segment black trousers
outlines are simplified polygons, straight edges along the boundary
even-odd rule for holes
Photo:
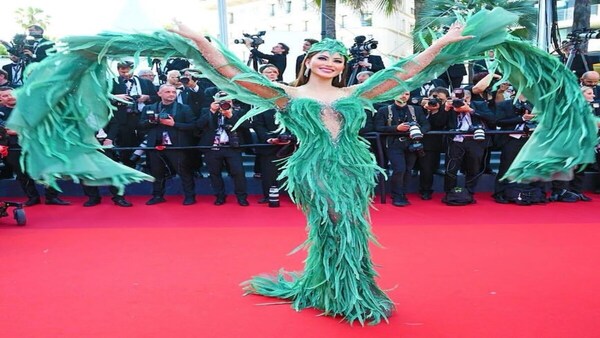
[[[551,182],[551,186],[552,192],[558,192],[564,189],[572,191],[578,194],[583,193],[583,184],[585,176],[585,172],[579,172],[575,168],[574,178],[570,181],[560,181],[556,180]]]
[[[93,199],[100,199],[101,197],[99,187],[95,186],[91,186],[83,185],[82,183],[82,188],[83,192],[88,198]],[[113,197],[113,198],[122,197],[123,197],[123,195],[119,195],[118,190],[115,186],[109,186],[109,191]]]
[[[19,183],[23,191],[28,198],[39,198],[40,196],[35,184],[34,180],[26,173],[22,169],[20,163],[20,159],[21,151],[13,148],[9,148],[9,152],[6,159],[6,164],[11,167],[12,171],[16,174],[16,179]],[[50,186],[45,189],[45,195],[46,199],[56,198],[58,195],[58,191]]]
[[[408,141],[406,141],[401,144],[396,143],[392,144],[386,149],[386,153],[391,166],[392,172],[390,179],[391,195],[393,200],[405,195],[406,194],[406,185],[410,176],[410,173],[416,162],[417,156],[415,153],[408,151]]]
[[[189,152],[185,150],[170,150],[168,148],[162,151],[150,150],[147,151],[147,156],[150,161],[150,170],[151,174],[154,178],[152,196],[164,196],[165,192],[166,176],[167,170],[166,168],[169,163],[179,176],[182,184],[182,189],[184,193],[185,197],[195,197],[195,183],[191,165],[189,164],[188,157]]]
[[[126,113],[126,119],[125,124],[119,125],[117,136],[115,142],[116,145],[120,147],[138,147],[143,140],[143,136],[139,135],[136,129],[140,119],[140,115],[136,113]],[[130,158],[135,150],[121,150],[118,152],[119,156],[120,162],[129,167],[135,168],[136,163],[131,161]]]
[[[242,155],[241,150],[229,148],[220,148],[217,150],[208,150],[204,152],[204,159],[207,166],[210,177],[211,184],[215,196],[220,197],[225,197],[226,195],[224,181],[222,176],[223,164],[225,161],[227,165],[234,184],[234,192],[237,198],[247,198],[247,184],[242,161]]]
[[[465,188],[472,194],[474,193],[478,180],[482,174],[482,161],[485,150],[487,146],[487,141],[478,141],[465,137],[463,142],[449,141],[448,148],[446,154],[446,173],[444,179],[444,191],[448,192],[457,186],[457,175],[459,170],[463,168],[465,172]]]
[[[434,192],[432,188],[434,179],[434,175],[440,164],[440,151],[431,151],[425,150],[425,156],[416,158],[419,165],[419,190],[422,194],[426,192],[430,193]]]
[[[524,137],[518,139],[509,136],[507,141],[502,145],[501,150],[499,169],[495,181],[494,195],[498,195],[503,193],[506,187],[510,183],[506,180],[502,180],[502,178],[506,173],[523,146],[524,146],[528,138]]]
[[[257,154],[257,158],[260,160],[261,175],[262,173],[261,183],[263,195],[267,199],[269,196],[269,191],[271,186],[279,186],[277,180],[278,175],[280,171],[276,161],[278,158],[275,153],[271,154]]]

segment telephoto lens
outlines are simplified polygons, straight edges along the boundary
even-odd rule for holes
[[[483,128],[479,127],[478,127],[474,129],[473,134],[473,139],[477,141],[484,141],[485,139],[485,132]]]
[[[422,139],[423,137],[423,135],[418,125],[413,123],[413,124],[410,125],[409,130],[409,135],[410,139],[417,141]]]
[[[271,207],[278,207],[280,206],[279,195],[279,188],[276,186],[271,186],[269,190],[269,195],[268,206]]]

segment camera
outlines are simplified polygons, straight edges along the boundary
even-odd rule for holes
[[[464,89],[460,88],[457,88],[453,90],[454,97],[452,101],[452,106],[455,108],[459,108],[465,105],[464,96]]]
[[[349,51],[353,58],[359,58],[363,55],[362,53],[363,51],[369,53],[372,49],[376,49],[378,46],[378,41],[371,39],[367,40],[365,36],[361,35],[354,38],[354,44],[351,46]]]
[[[166,112],[160,112],[158,116],[159,119],[169,119],[170,115]]]
[[[180,82],[185,85],[189,84],[190,80],[191,80],[190,77],[186,76],[182,76],[181,78],[180,76]]]
[[[232,106],[231,102],[227,101],[219,101],[218,104],[220,109],[223,110],[229,110],[233,107]]]
[[[425,156],[425,153],[423,143],[419,142],[412,142],[408,147],[408,151],[416,153],[417,156],[421,157]]]
[[[132,101],[127,103],[127,113],[139,113],[138,104],[138,99],[142,96],[138,95],[128,95],[131,97]]]
[[[443,101],[436,96],[438,95],[432,95],[432,97],[428,99],[427,106],[431,107],[440,106],[441,106],[442,102]]]
[[[289,134],[281,134],[277,136],[278,141],[281,142],[296,142],[297,138],[293,135]]]
[[[514,110],[517,115],[522,116],[527,113],[531,114],[533,110],[533,106],[531,102],[527,101],[517,101],[514,105]],[[537,123],[532,121],[524,121],[524,131],[528,132],[532,132],[536,129]]]
[[[35,47],[35,38],[31,36],[28,36],[24,34],[15,34],[12,40],[9,42],[2,41],[2,43],[6,48],[7,52],[18,57],[22,60],[25,61],[29,60],[30,57],[23,52],[26,50],[34,51]]]
[[[473,139],[477,141],[484,141],[486,136],[485,133],[485,129],[481,126],[473,126],[470,131],[472,131],[473,135]]]
[[[419,126],[416,122],[410,122],[409,125],[409,137],[411,140],[418,141],[422,140],[423,136],[423,134]]]
[[[236,44],[249,44],[252,48],[256,48],[260,45],[264,43],[264,41],[262,38],[266,33],[266,31],[259,31],[258,33],[254,34],[243,33],[243,38],[241,39],[235,39],[234,42]]]
[[[130,161],[135,163],[139,162],[142,156],[144,155],[145,151],[146,150],[140,149],[136,149],[132,154],[129,159]],[[147,148],[147,139],[144,139],[144,141],[138,147]]]

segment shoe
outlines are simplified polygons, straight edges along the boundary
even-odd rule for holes
[[[269,198],[268,197],[265,197],[261,198],[258,202],[258,204],[265,204],[269,202]]]
[[[430,192],[422,192],[421,195],[420,194],[422,200],[431,200],[432,198],[432,193]]]
[[[579,201],[580,199],[579,195],[568,190],[564,189],[561,189],[563,190],[553,192],[550,198],[550,201],[563,202],[571,203]]]
[[[503,197],[505,196],[499,195],[493,195],[493,197],[496,203],[503,204],[507,204],[510,202]]]
[[[585,201],[586,202],[592,201],[592,198],[589,197],[582,193],[581,193],[577,194],[577,195],[581,201]]]
[[[410,205],[409,201],[407,200],[405,196],[401,196],[396,198],[394,198],[392,203],[394,206],[401,207]]]
[[[122,197],[118,196],[120,197],[113,197],[112,200],[115,205],[122,207],[131,207],[134,205],[123,198],[125,197]]]
[[[166,200],[161,196],[153,196],[151,199],[146,202],[146,205],[153,205],[166,202]]]
[[[58,197],[53,197],[55,198],[46,199],[45,202],[46,205],[60,205],[64,206],[69,205],[72,203],[63,200]]]
[[[238,198],[237,200],[239,205],[242,206],[249,206],[249,203],[246,198]]]
[[[226,200],[225,196],[221,196],[223,197],[217,197],[215,201],[214,200],[214,205],[215,205],[219,206],[225,204]]]
[[[40,197],[33,197],[31,198],[30,198],[25,202],[22,204],[25,206],[31,206],[36,205],[41,203]]]
[[[195,197],[191,196],[189,197],[185,197],[183,203],[183,205],[192,205],[196,203],[196,201]]]
[[[86,207],[90,207],[98,205],[101,203],[101,199],[99,198],[95,198],[91,197],[85,202],[84,202],[83,206]]]
[[[256,178],[262,178],[262,174],[260,173],[254,173],[253,177]]]

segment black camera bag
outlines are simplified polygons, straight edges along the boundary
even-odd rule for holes
[[[446,193],[446,195],[442,201],[450,206],[462,206],[474,203],[474,199],[467,189],[459,187],[455,187],[450,191]]]
[[[544,192],[541,187],[527,184],[519,183],[510,183],[505,189],[503,194],[505,199],[510,202],[515,203],[518,205],[529,205],[542,203],[546,203],[546,197]]]

